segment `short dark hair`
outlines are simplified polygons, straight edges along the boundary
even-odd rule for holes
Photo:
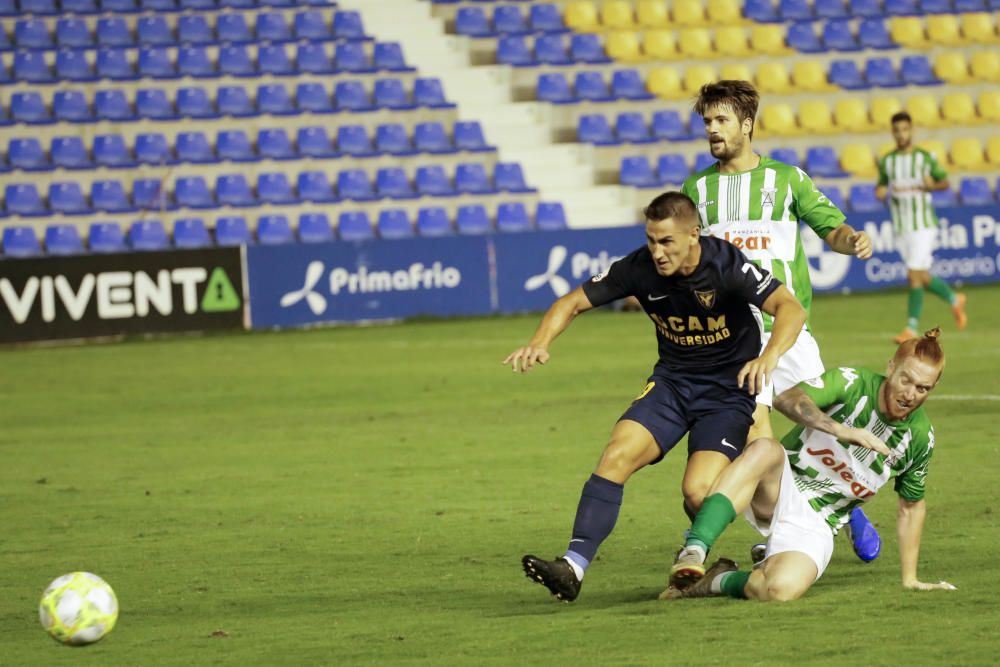
[[[646,221],[657,222],[672,218],[696,225],[698,221],[698,215],[696,205],[686,194],[678,191],[669,191],[656,196],[643,211]]]
[[[891,125],[893,125],[898,122],[907,122],[912,124],[912,120],[910,114],[905,111],[901,111],[896,113],[891,117],[890,121]]]
[[[740,123],[749,118],[752,123],[750,135],[752,141],[756,114],[759,106],[759,94],[755,88],[750,82],[742,80],[721,80],[716,82],[703,85],[700,90],[692,109],[702,117],[709,108],[720,105],[730,106]]]

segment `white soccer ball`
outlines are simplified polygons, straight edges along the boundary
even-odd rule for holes
[[[40,621],[45,630],[57,641],[71,645],[91,644],[101,639],[113,629],[118,617],[118,604],[114,591],[101,577],[88,572],[74,572],[57,578],[44,591],[39,606]]]

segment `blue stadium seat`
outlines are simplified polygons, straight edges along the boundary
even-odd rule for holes
[[[871,85],[879,87],[901,87],[903,84],[891,60],[885,57],[869,58],[866,63],[866,68],[865,77]]]
[[[255,24],[255,34],[258,41],[263,41],[280,42],[291,41],[293,37],[291,28],[286,21],[283,13],[279,11],[262,11],[256,15]]]
[[[821,19],[833,19],[848,18],[849,16],[844,0],[815,0],[814,7],[817,17]]]
[[[296,187],[299,196],[302,200],[318,203],[328,203],[337,201],[337,196],[334,192],[328,179],[325,172],[318,170],[301,171],[297,176]]]
[[[608,90],[607,84],[604,79],[603,74],[599,71],[578,71],[575,76],[574,87],[576,97],[581,100],[596,101],[609,101],[613,99]]]
[[[776,23],[782,20],[778,15],[772,0],[747,0],[744,4],[744,16],[753,21],[761,23]]]
[[[208,56],[207,49],[203,46],[183,46],[178,49],[177,54],[177,71],[180,76],[189,76],[197,78],[201,78],[214,77],[216,73],[215,66]]]
[[[921,0],[920,5],[921,12],[925,14],[949,14],[953,12],[951,0]]]
[[[33,19],[20,19],[15,22],[14,35],[14,40],[18,48],[23,49],[45,49],[50,48],[54,45],[52,34],[50,33],[45,20],[38,18]]]
[[[34,14],[38,15],[43,14],[57,14],[56,4],[54,0],[19,0],[20,11],[27,14]]]
[[[54,224],[46,227],[45,234],[45,243],[46,253],[50,255],[66,255],[79,254],[84,252],[83,244],[76,226],[72,224]]]
[[[454,195],[455,191],[443,166],[439,165],[424,165],[417,167],[415,174],[415,185],[417,193],[421,195],[442,196]]]
[[[366,201],[376,199],[368,174],[363,169],[347,169],[339,172],[337,176],[337,190],[340,198],[361,201]]]
[[[864,80],[855,60],[836,60],[831,62],[828,76],[830,83],[841,87],[848,90],[870,89],[870,85]]]
[[[524,204],[520,202],[505,202],[498,205],[497,210],[497,218],[496,223],[497,231],[502,232],[519,232],[530,231],[532,228],[532,223]]]
[[[313,113],[333,113],[335,109],[327,88],[322,83],[314,82],[307,82],[296,85],[296,107],[301,111],[307,111]]]
[[[815,53],[826,52],[828,49],[820,39],[813,22],[798,22],[790,25],[787,30],[786,37],[786,43],[790,47],[804,53]]]
[[[53,74],[45,60],[44,53],[40,51],[19,51],[14,54],[14,61],[13,66],[14,78],[19,81],[25,81],[35,83],[45,83],[53,80]]]
[[[97,50],[96,63],[96,74],[98,78],[105,78],[115,80],[132,80],[138,78],[133,67],[128,58],[129,49],[122,47],[105,47]]]
[[[219,204],[223,206],[227,205],[240,207],[253,206],[257,203],[253,193],[244,174],[233,174],[221,175],[216,178],[216,198]]]
[[[216,203],[205,179],[201,176],[182,176],[177,179],[174,188],[174,193],[177,204],[181,207],[200,209],[214,208]]]
[[[647,91],[645,83],[642,76],[638,70],[634,69],[615,70],[612,75],[611,92],[612,96],[621,99],[625,99],[637,101],[644,100],[651,100],[655,97]]]
[[[166,210],[176,207],[171,193],[164,188],[162,183],[159,179],[151,178],[142,178],[132,181],[132,202],[135,207],[142,210]]]
[[[141,89],[136,92],[136,114],[141,118],[145,118],[162,120],[173,119],[179,117],[172,107],[165,90],[160,88],[153,89]]]
[[[52,139],[50,150],[52,163],[55,168],[76,169],[87,169],[93,166],[81,136],[69,136],[67,137],[56,137]],[[14,161],[12,157],[11,161],[12,165]]]
[[[41,254],[41,249],[33,227],[22,226],[4,227],[2,239],[3,255],[7,257],[32,257]]]
[[[371,239],[375,238],[375,233],[367,213],[363,211],[356,211],[352,212],[342,212],[338,217],[337,232],[340,239],[346,241],[359,241]]]
[[[527,39],[524,35],[506,35],[499,38],[497,45],[496,58],[498,63],[515,66],[533,66],[535,63],[535,58],[528,44]]]
[[[128,232],[128,244],[134,251],[155,251],[168,249],[171,245],[161,221],[157,220],[143,220],[132,222]]]
[[[134,148],[136,161],[141,164],[167,164],[174,161],[174,157],[168,144],[164,133],[143,133],[136,136]]]
[[[779,0],[779,14],[783,22],[798,21],[810,21],[814,18],[812,5],[806,0]]]
[[[921,14],[917,0],[885,0],[884,5],[885,14],[892,16],[916,16]]]
[[[92,145],[93,161],[100,166],[122,168],[135,166],[135,162],[126,144],[123,136],[116,134],[111,135],[99,135],[94,137]]]
[[[320,126],[310,126],[297,129],[296,142],[299,155],[306,157],[322,158],[335,156],[337,152],[334,148],[328,135],[325,128]]]
[[[174,246],[178,248],[191,249],[202,248],[211,246],[212,242],[204,222],[201,218],[181,218],[175,220],[173,226],[173,240]]]
[[[568,228],[565,212],[562,204],[558,202],[539,202],[536,209],[536,227],[542,231],[552,231],[563,230]]]
[[[961,201],[964,205],[972,206],[989,205],[995,203],[994,195],[986,178],[982,177],[968,177],[961,180],[959,193]]]
[[[257,175],[257,198],[261,203],[270,204],[288,204],[301,202],[293,191],[287,176],[283,173],[263,173]]]
[[[240,44],[231,44],[220,47],[218,57],[218,70],[221,75],[240,77],[247,77],[256,76],[257,72],[255,64],[251,61],[248,50],[246,45]]]
[[[637,112],[625,112],[618,114],[616,119],[615,132],[620,141],[632,143],[650,143],[656,140],[650,134],[649,128],[647,127],[645,119],[641,113]]]
[[[377,79],[374,84],[374,106],[381,108],[386,108],[396,110],[416,109],[416,105],[411,101],[401,81],[397,79]]]
[[[44,151],[39,140],[33,137],[15,138],[10,139],[8,146],[8,160],[13,168],[25,170],[45,170],[50,168],[49,160]]]
[[[283,128],[268,128],[259,130],[257,140],[257,150],[260,157],[265,159],[284,160],[293,159],[297,158],[296,152],[288,135]]]
[[[566,42],[561,34],[548,34],[536,37],[535,42],[535,58],[539,64],[545,64],[562,65],[571,63],[572,61],[567,50]]]
[[[296,113],[294,105],[286,87],[281,84],[264,84],[257,87],[256,104],[257,110],[261,113],[275,115],[290,115]]]
[[[622,143],[615,138],[609,125],[606,117],[601,114],[585,114],[578,117],[577,132],[577,141],[599,145],[614,145]]]
[[[493,27],[496,32],[502,34],[522,34],[529,31],[527,22],[519,7],[508,5],[494,5],[493,18]]]
[[[132,46],[135,42],[128,25],[124,17],[118,16],[112,16],[99,18],[96,25],[96,37],[99,45],[113,47],[119,46],[123,47]]]
[[[477,163],[461,163],[456,166],[455,177],[455,188],[458,193],[487,194],[496,192],[490,181],[484,165]]]
[[[836,186],[823,186],[822,191],[838,209],[844,212],[849,212],[850,208],[840,188]]]
[[[182,44],[210,44],[217,39],[204,14],[193,14],[183,15],[178,16],[176,24],[177,28],[178,41]]]
[[[334,38],[339,40],[343,39],[350,40],[360,40],[367,39],[360,14],[356,11],[336,11],[334,15],[332,25]]]
[[[216,219],[215,228],[215,236],[216,244],[220,246],[232,246],[244,244],[251,244],[253,241],[246,219],[241,216],[224,216]]]
[[[406,64],[401,45],[396,42],[379,42],[375,44],[373,52],[373,59],[375,68],[381,70],[399,72],[406,72],[415,71],[415,68],[411,67]]]
[[[176,156],[181,162],[200,163],[218,162],[213,149],[204,133],[199,131],[181,132],[177,134],[175,144]]]
[[[88,245],[91,252],[98,253],[112,253],[123,252],[127,249],[121,227],[117,223],[111,222],[104,223],[94,223],[89,226],[88,235]]]
[[[446,101],[440,80],[436,78],[420,78],[415,81],[413,92],[414,101],[417,106],[433,108],[454,108],[455,104]]]
[[[257,239],[260,244],[269,245],[281,244],[294,242],[294,236],[287,216],[280,214],[260,216],[257,221]]]
[[[903,84],[920,86],[937,85],[943,82],[935,76],[931,65],[927,57],[923,55],[918,55],[914,56],[904,56],[901,61],[900,68]]]
[[[379,214],[376,224],[379,236],[384,239],[403,239],[413,237],[414,231],[405,209],[383,209]]]
[[[304,213],[300,215],[298,223],[298,237],[301,242],[306,243],[313,243],[328,242],[334,239],[333,231],[328,216],[324,213]]]
[[[257,67],[259,72],[263,75],[268,75],[285,76],[297,74],[296,67],[288,55],[285,44],[263,44],[258,47],[258,60]]]
[[[367,111],[373,109],[372,103],[366,90],[360,81],[338,81],[335,86],[334,95],[338,108],[356,111]]]
[[[522,169],[518,163],[501,163],[495,164],[494,175],[494,182],[496,189],[507,192],[526,193],[536,191],[526,185]]]
[[[5,207],[7,211],[16,215],[29,216],[47,215],[47,210],[35,185],[31,183],[17,183],[5,185],[4,192]]]
[[[425,122],[416,124],[414,131],[414,144],[418,152],[439,153],[454,153],[455,149],[452,147],[451,140],[441,123],[437,122]]]
[[[335,47],[334,58],[338,69],[348,72],[355,73],[368,73],[375,72],[376,68],[369,59],[363,43],[359,42],[338,42]]]
[[[650,187],[658,185],[658,181],[646,156],[633,156],[631,157],[622,157],[620,167],[619,180],[623,185],[627,185],[635,187]]]
[[[176,99],[177,110],[179,115],[186,118],[216,118],[220,115],[215,108],[205,89],[198,87],[185,87],[177,90]],[[222,97],[222,87],[217,93]],[[249,100],[246,105],[249,107]]]
[[[860,21],[858,28],[858,39],[862,48],[879,49],[879,50],[894,49],[899,47],[892,40],[888,32],[885,22],[879,18],[871,18]]]
[[[358,157],[366,157],[376,155],[370,138],[365,127],[361,125],[343,125],[338,127],[336,136],[337,146],[340,152]]]
[[[456,215],[456,226],[458,234],[469,235],[477,235],[486,234],[491,231],[491,225],[489,217],[485,207],[479,204],[457,206]]]
[[[689,167],[683,154],[665,154],[660,156],[657,162],[657,175],[661,184],[682,184],[692,172]]]
[[[178,7],[177,0],[140,0],[140,5],[141,9],[155,11],[177,11]],[[66,0],[61,0],[64,8],[66,4]],[[86,2],[91,0],[81,0]]]
[[[298,70],[303,73],[324,74],[329,74],[336,71],[336,67],[328,54],[324,45],[320,43],[302,43],[297,46],[296,63]]]
[[[14,93],[10,96],[10,109],[12,118],[15,122],[30,123],[46,123],[51,122],[51,116],[40,94],[34,91],[22,91]]]
[[[876,198],[875,193],[875,185],[869,184],[855,184],[850,187],[849,192],[850,205],[852,210],[858,212],[871,212],[884,210],[886,206],[884,202]]]
[[[136,0],[99,0],[100,8],[103,12],[118,13],[129,13],[137,11],[138,9]]]
[[[554,32],[559,33],[568,31],[563,22],[561,13],[557,5],[553,3],[531,3],[529,10],[529,20],[532,32]]]
[[[883,17],[883,13],[880,0],[848,0],[850,14],[855,17],[870,18]]]
[[[860,50],[861,48],[852,30],[850,20],[846,19],[829,20],[824,26],[823,35],[823,42],[827,49],[845,52],[851,52]]]
[[[375,149],[379,152],[397,155],[412,155],[416,152],[410,141],[408,134],[404,126],[397,123],[380,125],[376,128]]]
[[[495,149],[487,144],[479,121],[457,121],[454,126],[454,140],[456,148],[461,151],[469,151],[476,152],[493,151]]]
[[[108,212],[125,212],[136,210],[129,201],[122,182],[114,179],[94,181],[91,185],[91,204],[95,210]]]
[[[678,112],[673,110],[662,110],[654,113],[651,120],[651,128],[652,134],[657,140],[682,141],[690,139],[690,134],[683,120]]]
[[[932,192],[932,202],[935,208],[945,208],[959,206],[959,201],[956,191],[950,189],[936,191]]]
[[[600,38],[597,34],[589,33],[574,33],[571,38],[570,47],[572,61],[593,64],[599,64],[610,63],[611,59],[605,54],[604,45]]]
[[[836,152],[834,148],[830,146],[809,147],[806,152],[806,167],[810,175],[814,176],[835,178],[846,177],[847,173],[840,168],[839,160]]]
[[[412,198],[416,196],[410,183],[405,170],[399,167],[385,167],[379,169],[376,174],[376,181],[375,185],[377,194],[381,197],[400,199]]]
[[[254,38],[246,21],[245,14],[237,12],[233,13],[218,14],[216,17],[216,34],[220,42],[243,43],[253,42]]]
[[[137,118],[128,99],[124,90],[102,90],[95,91],[94,100],[95,114],[98,120],[122,121],[133,120]]]
[[[247,91],[241,86],[222,86],[218,88],[216,95],[216,101],[218,109],[218,114],[237,117],[250,116],[254,115],[254,108],[249,98]]]
[[[315,10],[307,10],[296,14],[294,20],[294,28],[296,37],[301,40],[322,41],[328,40],[332,38],[331,26],[326,21],[322,12]]]
[[[802,167],[797,150],[793,148],[778,148],[771,151],[770,157],[773,159],[783,163],[797,167]]]
[[[716,158],[709,152],[700,152],[696,154],[694,168],[694,172],[699,172],[713,165],[717,162]]]
[[[446,210],[442,207],[428,207],[419,209],[416,224],[416,228],[418,235],[425,237],[434,237],[451,236],[454,232]]]
[[[94,68],[87,58],[85,51],[62,49],[56,55],[55,67],[56,77],[62,80],[77,81],[81,82],[97,80]]]
[[[167,46],[175,44],[176,41],[170,26],[164,16],[142,16],[137,19],[136,26],[137,42],[141,45],[152,45]],[[82,28],[86,29],[86,24],[84,23]]]
[[[484,10],[479,7],[475,7],[463,6],[458,9],[455,15],[455,30],[457,34],[472,37],[482,37],[495,35],[495,33]]]

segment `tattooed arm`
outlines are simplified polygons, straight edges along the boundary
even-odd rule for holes
[[[774,408],[794,422],[803,426],[830,434],[842,442],[860,446],[888,456],[891,452],[880,439],[866,430],[850,427],[838,422],[822,411],[813,400],[800,387],[793,387],[780,394],[774,401]]]

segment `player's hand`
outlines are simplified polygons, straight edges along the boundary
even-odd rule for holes
[[[505,364],[511,364],[513,372],[518,373],[524,373],[530,370],[536,363],[542,365],[548,362],[550,356],[548,350],[542,347],[528,345],[517,349],[505,358],[502,363]]]
[[[867,430],[858,428],[849,428],[838,438],[843,442],[860,446],[886,456],[890,455],[891,451],[882,440]]]
[[[759,393],[764,387],[770,378],[777,364],[778,359],[763,355],[748,362],[742,367],[737,376],[737,380],[739,388],[744,388],[744,383],[746,383],[746,390],[752,395]]]
[[[856,231],[848,237],[848,241],[852,244],[852,251],[855,256],[862,260],[868,260],[872,255],[872,244],[869,235],[863,231]]]
[[[904,583],[904,587],[909,590],[929,591],[932,590],[948,590],[950,591],[957,590],[957,587],[945,581],[941,581],[937,583],[928,583],[915,580],[914,581]]]

